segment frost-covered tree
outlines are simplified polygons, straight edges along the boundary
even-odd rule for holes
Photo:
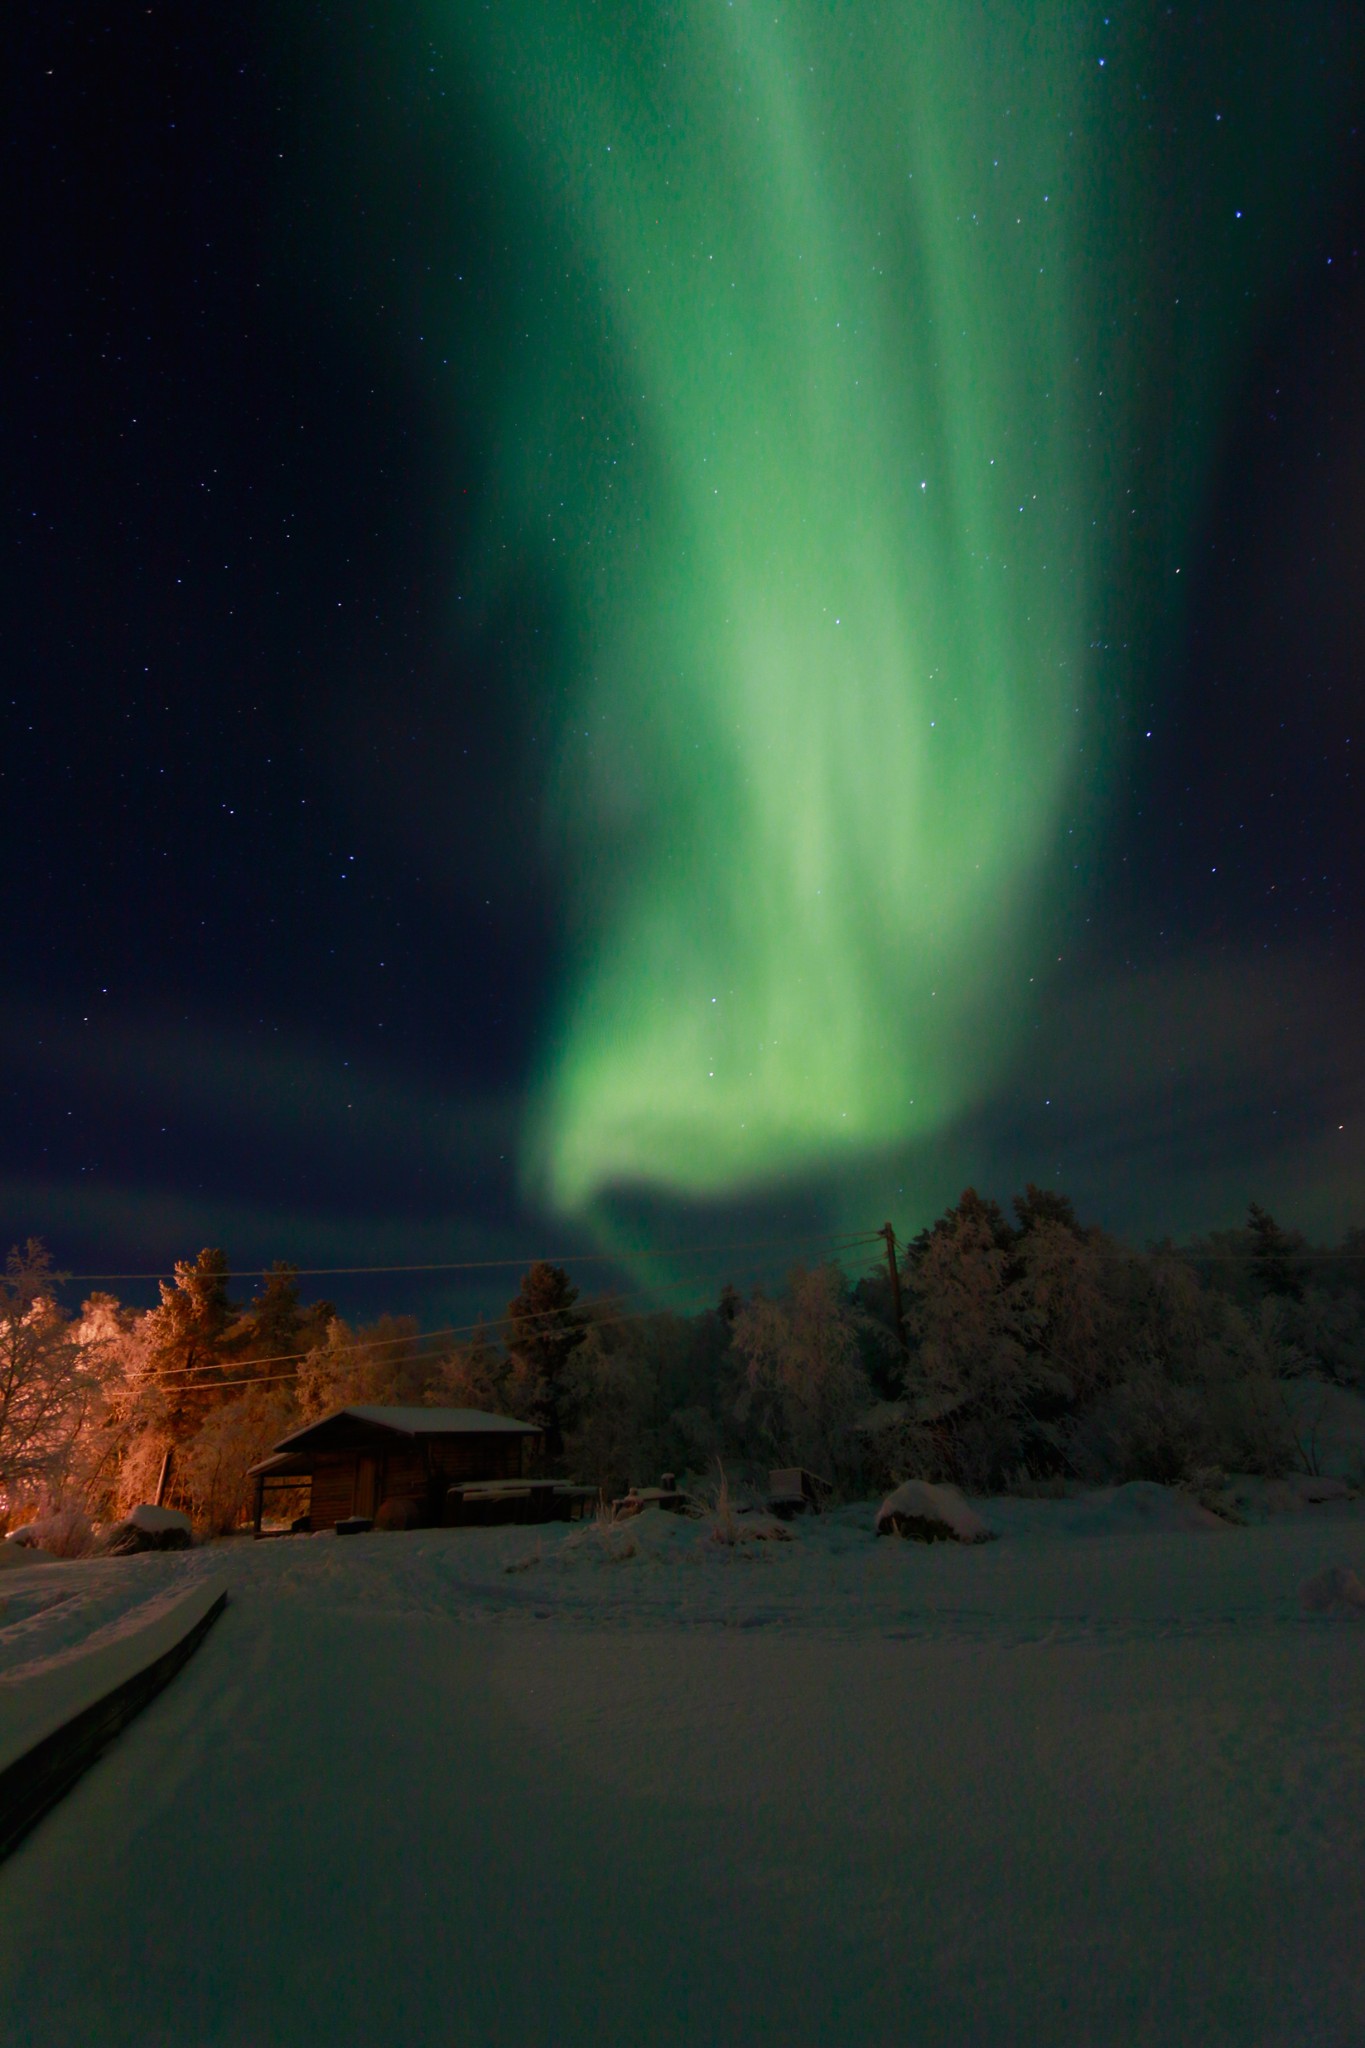
[[[100,1398],[86,1414],[68,1468],[67,1489],[87,1513],[100,1519],[119,1515],[124,1508],[151,1498],[171,1438],[165,1397],[150,1370],[149,1313],[125,1306],[108,1293],[97,1293],[86,1299],[70,1333],[101,1382]]]
[[[871,1401],[871,1387],[863,1359],[863,1345],[874,1326],[864,1310],[851,1300],[844,1275],[836,1264],[793,1268],[783,1295],[775,1299],[759,1294],[745,1303],[732,1320],[732,1344],[743,1378],[735,1414],[754,1447],[780,1464],[799,1464],[836,1478],[848,1468],[852,1447],[849,1430]]]
[[[1014,1204],[1020,1227],[1010,1226],[999,1206],[970,1189],[913,1246],[905,1277],[912,1350],[906,1371],[905,1450],[927,1476],[941,1476],[975,1489],[995,1488],[1022,1471],[1053,1471],[1067,1464],[1066,1446],[1073,1410],[1103,1380],[1115,1317],[1106,1292],[1102,1242],[1079,1227],[1067,1198],[1031,1187]]]
[[[174,1443],[190,1437],[200,1425],[217,1397],[215,1387],[225,1377],[222,1339],[235,1314],[228,1294],[229,1274],[225,1254],[218,1248],[204,1248],[195,1261],[177,1261],[174,1282],[160,1282],[160,1305],[149,1313],[146,1323],[149,1370],[164,1391],[168,1431]]]
[[[227,1533],[241,1524],[249,1501],[249,1468],[268,1453],[273,1444],[298,1423],[298,1412],[290,1386],[264,1383],[214,1407],[196,1433],[177,1451],[176,1492],[198,1527],[210,1534]]]
[[[11,1249],[0,1286],[0,1512],[7,1516],[22,1497],[58,1493],[84,1428],[99,1401],[102,1382],[101,1359],[75,1339],[69,1318],[55,1298],[59,1278],[42,1242],[31,1237],[21,1249]]]
[[[313,1345],[299,1364],[295,1393],[302,1420],[310,1421],[337,1408],[355,1403],[401,1405],[422,1404],[438,1370],[438,1362],[419,1346],[417,1320],[411,1317],[384,1316],[356,1331],[340,1317],[332,1318],[321,1341]]]
[[[222,1330],[219,1349],[233,1366],[235,1378],[258,1369],[263,1375],[290,1366],[302,1354],[324,1339],[327,1328],[337,1313],[331,1302],[321,1301],[304,1306],[300,1300],[296,1267],[278,1260],[267,1271],[253,1300]]]
[[[561,1393],[565,1411],[574,1417],[563,1444],[566,1461],[580,1480],[615,1496],[631,1484],[645,1483],[657,1476],[659,1372],[648,1328],[640,1324],[600,1323],[589,1328],[563,1372]]]
[[[486,1323],[480,1318],[466,1343],[445,1354],[438,1363],[425,1398],[433,1405],[465,1407],[527,1420],[535,1399],[537,1386],[529,1376],[518,1373],[505,1350],[495,1341]]]

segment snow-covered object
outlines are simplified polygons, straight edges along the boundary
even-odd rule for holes
[[[40,1549],[52,1557],[70,1559],[89,1555],[94,1546],[94,1533],[88,1517],[78,1507],[68,1507],[38,1518],[9,1535],[7,1542],[26,1548]]]
[[[115,1708],[115,1695],[184,1643],[224,1599],[226,1583],[217,1577],[186,1587],[183,1582],[161,1590],[127,1610],[77,1644],[48,1657],[41,1654],[8,1668],[0,1685],[0,1839],[13,1822],[15,1810],[28,1804],[26,1789],[9,1775],[18,1766],[34,1770],[33,1750],[97,1706],[114,1710],[114,1730],[132,1715]],[[76,1740],[70,1760],[81,1770],[92,1757]],[[156,1691],[165,1678],[151,1682]]]
[[[641,1537],[634,1525],[634,1517],[621,1520],[597,1517],[582,1523],[565,1538],[560,1548],[560,1557],[602,1560],[613,1563],[624,1562],[642,1553]],[[539,1542],[534,1557],[539,1558],[540,1548]]]
[[[1330,1568],[1304,1581],[1299,1590],[1300,1603],[1307,1612],[1365,1617],[1365,1581],[1350,1567],[1338,1565]]]
[[[1290,1410],[1300,1442],[1311,1450],[1318,1472],[1350,1481],[1357,1477],[1365,1460],[1365,1392],[1324,1382],[1310,1375],[1282,1383],[1283,1397]]]
[[[718,1521],[709,1533],[710,1540],[728,1544],[756,1541],[773,1541],[790,1543],[796,1540],[793,1532],[780,1520],[770,1515],[743,1514],[735,1518],[732,1528]]]
[[[0,1570],[11,1569],[26,1569],[34,1565],[57,1562],[50,1554],[35,1545],[22,1544],[11,1538],[0,1544]]]
[[[131,1509],[125,1519],[143,1531],[150,1533],[162,1533],[177,1529],[183,1531],[188,1537],[192,1532],[192,1525],[189,1517],[180,1511],[151,1504],[141,1504]]]
[[[144,1503],[135,1507],[107,1532],[103,1546],[111,1555],[125,1555],[147,1550],[166,1550],[188,1548],[192,1542],[192,1525],[188,1516],[179,1511]]]
[[[1316,1506],[1353,1499],[1353,1490],[1342,1478],[1296,1474],[1281,1478],[1236,1473],[1224,1476],[1219,1483],[1200,1487],[1198,1495],[1200,1503],[1228,1522],[1257,1525],[1284,1514],[1300,1514]]]
[[[911,1480],[896,1488],[883,1502],[876,1516],[876,1534],[897,1534],[921,1541],[952,1540],[964,1543],[979,1543],[991,1540],[995,1533],[972,1507],[958,1489],[952,1486]]]
[[[1066,1519],[1074,1533],[1099,1536],[1119,1536],[1140,1532],[1162,1533],[1227,1531],[1229,1521],[1180,1490],[1154,1481],[1139,1480],[1092,1492],[1066,1505]]]
[[[1290,1477],[1286,1483],[1302,1502],[1312,1505],[1348,1499],[1352,1496],[1352,1489],[1344,1480],[1329,1476],[1295,1474]]]

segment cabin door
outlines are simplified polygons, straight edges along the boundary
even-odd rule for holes
[[[357,1461],[354,1514],[373,1519],[377,1504],[377,1456],[361,1454]]]

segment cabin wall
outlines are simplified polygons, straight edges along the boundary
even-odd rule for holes
[[[331,1453],[314,1453],[310,1513],[313,1530],[333,1527],[336,1522],[351,1515],[354,1505],[357,1455],[354,1451]]]
[[[479,1432],[463,1436],[435,1437],[409,1444],[378,1433],[365,1444],[312,1452],[311,1522],[314,1530],[330,1528],[356,1511],[357,1470],[361,1455],[377,1459],[376,1508],[386,1500],[405,1499],[416,1501],[425,1512],[435,1512],[446,1485],[482,1480],[515,1479],[536,1472],[540,1461],[542,1437]]]
[[[422,1446],[416,1445],[411,1448],[405,1446],[388,1449],[382,1455],[379,1477],[379,1500],[410,1499],[425,1505],[429,1490],[429,1473]]]
[[[536,1440],[518,1435],[505,1435],[488,1433],[430,1439],[433,1468],[446,1484],[486,1479],[514,1478],[523,1476],[523,1445]]]

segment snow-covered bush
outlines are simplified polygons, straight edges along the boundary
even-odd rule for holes
[[[955,1486],[909,1481],[897,1488],[882,1502],[875,1520],[876,1535],[893,1534],[921,1542],[948,1540],[975,1545],[993,1540],[995,1533]]]
[[[91,1555],[96,1547],[95,1530],[83,1509],[73,1503],[36,1518],[18,1533],[20,1537],[55,1557],[73,1559]]]

